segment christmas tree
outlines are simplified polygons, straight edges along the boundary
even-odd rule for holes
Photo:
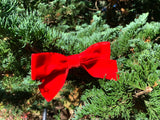
[[[160,60],[160,37],[159,6],[160,2],[159,0],[153,1],[146,0],[148,1],[139,0],[136,2],[132,0],[87,0],[83,1],[71,0],[56,0],[52,1],[46,0],[0,0],[0,79],[0,106],[0,118],[7,119],[9,116],[17,120],[26,117],[34,119],[38,116],[39,120],[44,107],[48,109],[48,119],[61,119],[65,116],[66,119],[71,119],[75,120],[84,119],[103,119],[110,120],[114,119],[159,120],[160,118]],[[111,42],[111,59],[116,60],[117,61],[119,78],[118,81],[101,79],[95,79],[89,76],[80,69],[71,69],[65,85],[56,97],[49,103],[44,100],[39,91],[38,86],[42,83],[31,80],[31,53],[50,52],[54,52],[61,53],[65,55],[79,54],[94,43],[102,42],[103,41]]]

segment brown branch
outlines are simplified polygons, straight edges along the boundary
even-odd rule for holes
[[[159,80],[155,82],[153,86],[153,88],[159,85],[157,82],[160,82],[160,80]]]
[[[26,45],[26,49],[27,49],[33,52],[37,53],[42,52],[36,49],[37,48],[31,47],[31,46],[28,42]]]
[[[96,0],[95,3],[95,5],[96,9],[88,8],[87,9],[94,11],[98,11],[99,9],[97,4],[98,0]]]
[[[98,12],[99,9],[97,5],[98,0],[96,0],[95,5],[95,6]]]
[[[154,40],[157,41],[160,37],[160,36],[159,36]]]
[[[146,89],[137,93],[136,92],[134,96],[133,94],[134,97],[138,98],[138,96],[142,96],[141,95],[150,93],[153,89],[152,88],[148,86],[147,88],[146,86]]]
[[[99,11],[96,9],[88,8],[88,7],[86,8],[92,11]]]

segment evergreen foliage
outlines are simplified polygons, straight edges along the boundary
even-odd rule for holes
[[[95,5],[96,1],[58,0],[48,2],[48,0],[1,0],[0,3],[0,96],[1,94],[0,104],[10,109],[11,106],[16,106],[15,112],[18,109],[24,112],[30,111],[31,109],[42,110],[44,106],[53,109],[56,105],[52,103],[46,103],[37,91],[37,87],[40,83],[31,80],[30,75],[30,64],[31,54],[37,52],[58,52],[67,55],[76,54],[81,52],[91,45],[101,41],[107,41],[111,42],[111,58],[117,60],[119,72],[119,81],[114,81],[98,80],[99,85],[95,85],[96,81],[88,83],[94,85],[83,91],[81,99],[83,104],[75,109],[72,119],[75,120],[87,118],[88,119],[135,119],[139,120],[143,119],[150,120],[156,120],[160,119],[160,82],[159,84],[160,76],[160,23],[157,22],[159,17],[156,11],[160,9],[156,6],[152,11],[150,5],[145,10],[144,6],[141,9],[141,5],[149,5],[149,0],[145,1],[141,0],[137,3],[132,1],[126,1],[127,5],[121,0],[117,3],[113,3],[114,0],[108,1],[100,1],[97,3],[99,10],[91,10],[90,8],[96,9]],[[118,26],[114,27],[110,27],[110,20],[104,16],[107,14],[111,18],[113,14],[108,14],[108,11],[117,13],[112,18],[121,17],[117,20]],[[131,22],[125,19],[129,15],[138,16]],[[124,9],[128,10],[129,14],[124,14],[120,11],[121,7],[127,7]],[[141,95],[137,96],[137,94],[146,90],[147,88],[151,88],[151,91]],[[69,85],[67,88],[67,92],[72,89],[73,85]],[[102,10],[107,5],[111,7],[107,8],[107,12]],[[88,87],[87,84],[79,87],[84,88]],[[139,16],[139,14],[143,12],[147,12]],[[153,17],[155,21],[151,21],[151,17]],[[83,81],[88,80],[84,76]],[[155,3],[160,4],[159,0]],[[125,22],[122,23],[122,18]],[[124,26],[119,25],[119,24],[123,24]],[[116,4],[118,6],[112,6]],[[109,8],[115,8],[110,10]],[[64,95],[67,93],[61,93]]]
[[[156,27],[160,25],[159,23],[146,23],[146,19],[148,14],[143,14],[137,19],[133,22],[126,26],[127,27],[122,28],[117,39],[112,44],[112,57],[117,59],[120,77],[118,81],[109,81],[99,80],[100,87],[95,87],[90,90],[86,90],[84,95],[81,98],[82,101],[84,101],[84,106],[78,107],[75,113],[75,118],[72,118],[77,120],[87,115],[91,118],[112,119],[147,119],[151,120],[153,119],[157,120],[160,118],[159,113],[160,108],[159,107],[160,96],[159,86],[154,86],[157,81],[159,80],[160,76],[160,58],[159,53],[160,45],[155,42],[158,42],[154,39],[158,35],[160,31],[160,27]],[[145,90],[147,86],[154,88],[151,93],[140,96],[138,98],[134,96],[135,93],[142,90]],[[152,30],[154,31],[152,35],[143,31]],[[145,41],[149,37],[151,41]],[[152,24],[156,25],[154,29]]]
[[[69,0],[56,0],[51,2],[48,4],[42,3],[37,7],[41,8],[38,10],[41,12],[41,16],[44,18],[45,24],[46,22],[48,26],[58,26],[57,29],[59,29],[63,31],[63,29],[71,29],[69,30],[75,29],[76,25],[79,25],[83,23],[89,23],[91,19],[92,15],[92,12],[87,9],[86,5],[92,6],[87,1]]]

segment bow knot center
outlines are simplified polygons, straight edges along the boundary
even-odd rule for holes
[[[70,68],[75,67],[79,67],[80,65],[80,59],[79,54],[74,54],[76,55],[71,55],[67,57],[68,61],[68,67]]]

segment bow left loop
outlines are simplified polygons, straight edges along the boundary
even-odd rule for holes
[[[32,54],[31,67],[31,74],[32,80],[36,80],[39,79],[42,83],[43,84],[39,85],[39,88],[42,95],[48,102],[53,99],[53,98],[59,91],[63,86],[65,82],[68,72],[68,64],[67,57],[61,54],[55,53],[38,53],[36,54]]]

